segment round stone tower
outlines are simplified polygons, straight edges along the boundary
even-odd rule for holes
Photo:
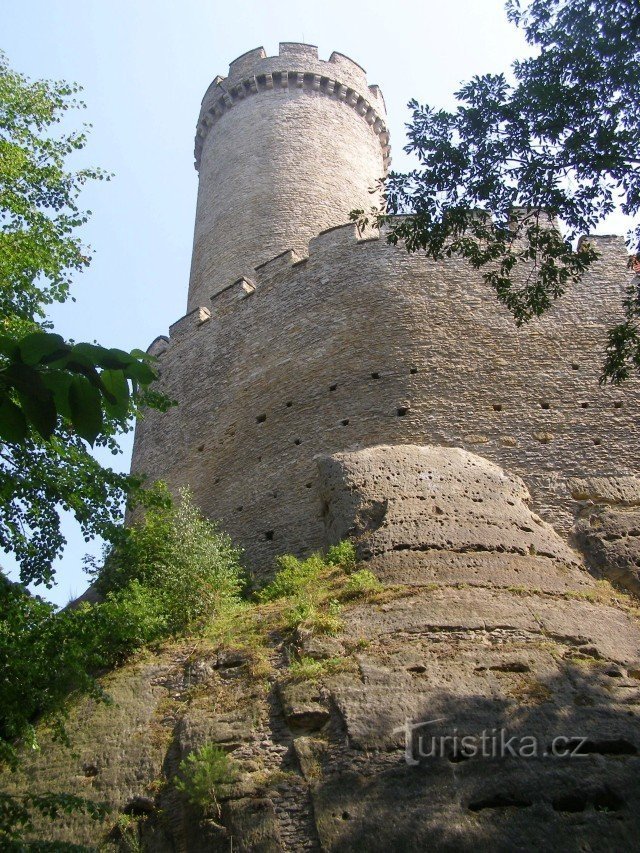
[[[231,63],[228,78],[216,77],[204,96],[196,133],[195,164],[200,176],[188,302],[188,311],[207,305],[212,296],[276,255],[290,249],[306,252],[309,240],[323,230],[347,222],[350,210],[371,207],[376,201],[376,188],[389,163],[389,142],[384,101],[379,87],[368,85],[364,70],[348,57],[334,52],[328,61],[319,60],[316,46],[281,42],[279,56],[267,57],[263,47],[251,50]]]

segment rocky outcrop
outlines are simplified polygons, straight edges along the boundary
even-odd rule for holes
[[[582,480],[572,480],[569,484],[572,496],[579,504],[575,530],[576,540],[584,554],[591,569],[596,573],[629,590],[636,595],[640,595],[640,479],[630,477],[595,477]]]
[[[384,591],[343,606],[341,631],[333,638],[307,632],[270,638],[271,675],[256,675],[247,656],[230,645],[212,646],[197,640],[150,655],[112,674],[105,685],[116,698],[112,707],[83,702],[73,714],[74,754],[47,742],[43,760],[31,756],[11,785],[18,788],[28,778],[43,789],[59,786],[110,800],[115,811],[137,815],[135,842],[150,851],[199,850],[322,851],[628,850],[637,843],[640,827],[640,624],[633,601],[584,569],[580,555],[530,510],[525,483],[478,456],[451,448],[382,446],[319,459],[320,481],[328,539],[355,536],[363,561],[384,583]],[[204,743],[216,743],[230,753],[241,772],[224,794],[215,813],[204,820],[171,784],[180,760]],[[62,840],[126,847],[113,816],[104,828],[79,819],[56,831]],[[290,656],[311,658],[318,667],[307,680],[291,678]]]

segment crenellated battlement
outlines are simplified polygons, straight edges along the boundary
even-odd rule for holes
[[[268,57],[262,47],[251,50],[239,57],[230,64],[228,78],[216,77],[205,93],[196,130],[194,154],[196,170],[200,168],[203,145],[210,128],[226,113],[241,101],[255,94],[272,91],[287,92],[298,90],[331,98],[344,103],[364,119],[378,137],[383,151],[383,160],[385,173],[390,163],[390,149],[384,99],[378,85],[368,85],[364,69],[348,57],[334,51],[327,62],[319,59],[317,47],[300,43],[281,43],[278,56]]]
[[[355,223],[349,222],[322,231],[308,242],[306,255],[289,249],[255,267],[252,275],[242,277],[229,283],[210,297],[210,305],[197,307],[170,326],[170,341],[174,342],[210,320],[225,320],[232,311],[241,310],[241,303],[250,297],[259,297],[264,289],[297,287],[291,277],[293,271],[310,263],[320,269],[329,269],[352,249],[372,243],[380,243],[382,255],[404,254],[403,247],[390,245],[385,238],[394,223],[384,225],[380,230],[368,229],[364,234]],[[601,256],[603,264],[625,269],[626,247],[623,237],[612,235],[589,235],[580,239],[592,243]],[[410,256],[410,267],[429,266],[434,294],[451,265],[450,261],[434,261],[419,253]],[[588,279],[573,287],[572,291],[558,304],[559,310],[567,316],[573,303],[590,298],[589,289],[591,285]],[[475,301],[477,297],[495,299],[479,275],[468,287],[468,298]],[[616,300],[622,293],[621,286],[614,281],[605,301]],[[169,339],[163,338],[165,351]],[[496,302],[495,311],[500,315],[500,309]],[[161,338],[157,338],[152,345],[153,348]],[[281,295],[286,298],[286,289]]]

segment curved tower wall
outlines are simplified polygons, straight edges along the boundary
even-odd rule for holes
[[[204,514],[217,520],[246,551],[249,565],[259,572],[270,572],[279,552],[307,553],[324,545],[330,496],[321,493],[317,456],[390,443],[462,447],[522,476],[530,488],[536,511],[565,534],[571,530],[576,512],[584,510],[576,477],[632,475],[637,468],[636,442],[640,395],[634,383],[621,388],[597,385],[607,328],[619,319],[626,274],[626,251],[620,238],[594,238],[601,260],[544,317],[519,330],[477,271],[454,259],[439,263],[370,235],[363,239],[347,221],[350,209],[371,206],[370,187],[382,173],[389,150],[380,90],[368,87],[361,67],[337,53],[324,63],[308,45],[283,44],[276,58],[255,49],[232,63],[227,79],[216,78],[204,98],[196,145],[200,182],[189,311],[149,348],[160,359],[160,387],[180,404],[165,414],[151,411],[137,424],[132,468],[135,473],[166,480],[172,489],[188,484]]]
[[[197,129],[195,155],[200,176],[188,303],[188,310],[209,305],[210,297],[257,266],[290,248],[305,253],[309,240],[323,230],[346,222],[353,208],[370,208],[377,196],[370,192],[385,174],[389,153],[384,101],[378,86],[369,86],[364,71],[355,62],[336,52],[326,61],[319,60],[316,47],[294,43],[282,43],[278,56],[268,57],[262,48],[251,51],[230,64],[228,78],[216,77],[204,97]]]
[[[252,280],[233,283],[211,301],[211,312],[193,311],[171,327],[170,341],[158,340],[152,350],[159,354],[163,389],[180,404],[165,414],[151,412],[137,427],[133,470],[165,479],[173,489],[187,484],[206,515],[217,520],[246,551],[248,564],[259,573],[272,571],[277,553],[305,554],[325,545],[326,496],[320,492],[317,456],[385,444],[426,444],[464,448],[522,476],[531,492],[535,510],[564,534],[570,531],[580,505],[574,498],[576,477],[630,475],[637,470],[637,449],[631,438],[637,430],[640,396],[634,382],[622,388],[597,385],[606,330],[619,318],[621,298],[628,277],[624,241],[614,238],[593,238],[601,260],[543,317],[519,329],[477,272],[458,262],[436,262],[387,243],[384,238],[359,240],[349,224],[313,238],[303,259],[288,251],[252,273]]]

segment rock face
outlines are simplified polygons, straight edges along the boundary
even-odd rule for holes
[[[396,582],[392,566],[451,563],[451,555],[486,554],[488,563],[495,564],[505,555],[525,558],[537,556],[565,565],[578,564],[580,559],[551,527],[534,514],[527,505],[530,495],[523,481],[485,459],[458,448],[406,445],[384,445],[319,458],[321,487],[328,538],[332,543],[350,537],[358,543],[361,557],[374,560],[385,580]],[[454,578],[449,572],[449,579],[469,581],[469,576],[462,577],[457,564]],[[510,560],[511,580],[515,580],[516,561]],[[479,564],[473,574],[482,579],[483,571]],[[403,573],[401,583],[407,582],[407,575]]]
[[[580,504],[575,530],[576,538],[591,568],[596,572],[631,591],[636,595],[640,595],[640,480],[634,477],[592,478],[570,481],[572,495]]]
[[[529,509],[526,485],[486,460],[456,448],[384,446],[319,459],[321,489],[328,540],[354,535],[365,564],[385,583],[385,593],[344,607],[342,631],[334,638],[299,632],[295,654],[334,664],[311,680],[292,682],[287,667],[288,644],[274,640],[270,680],[253,676],[246,658],[234,648],[209,649],[195,641],[143,659],[113,674],[106,685],[116,700],[112,707],[85,702],[74,712],[74,754],[47,743],[43,760],[28,758],[23,773],[38,788],[58,787],[109,800],[117,811],[138,816],[135,839],[146,851],[229,851],[323,851],[628,850],[637,844],[640,826],[640,625],[632,601],[586,572],[579,554]],[[204,820],[170,784],[181,758],[208,742],[228,750],[242,773],[221,799],[215,819]],[[127,848],[113,818],[105,829],[78,818],[56,831],[62,840]]]

